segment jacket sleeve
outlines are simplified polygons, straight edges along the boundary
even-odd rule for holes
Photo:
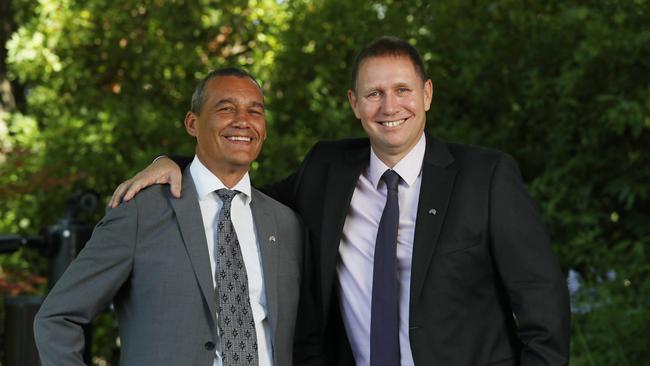
[[[550,241],[536,206],[526,190],[516,163],[510,156],[504,154],[496,166],[492,177],[490,197],[490,232],[493,255],[499,272],[508,294],[518,327],[517,335],[522,343],[521,366],[544,365],[568,365],[569,353],[570,316],[568,290],[557,258],[551,249]]]
[[[193,157],[192,156],[172,155],[167,155],[170,159],[180,167],[181,172],[183,172],[184,171],[186,167],[190,165],[193,159]]]
[[[307,168],[312,160],[319,145],[318,142],[307,154],[298,168],[290,175],[276,182],[266,185],[261,188],[263,192],[276,200],[293,209],[297,209],[297,193],[302,182],[302,178]],[[311,189],[318,189],[316,186]]]
[[[108,209],[107,214],[96,226],[90,239],[78,256],[67,269],[46,298],[35,318],[34,325],[34,334],[42,365],[84,365],[82,357],[84,346],[83,326],[88,324],[111,303],[113,298],[127,279],[131,271],[136,238],[137,214],[134,200],[113,209]]]

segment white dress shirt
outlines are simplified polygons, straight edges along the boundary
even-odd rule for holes
[[[257,237],[250,204],[252,199],[250,180],[247,172],[242,178],[232,189],[241,192],[233,198],[231,205],[231,217],[240,246],[248,278],[249,297],[255,324],[258,347],[259,366],[273,366],[269,321],[267,315],[267,307],[261,258]],[[215,274],[216,270],[216,261],[214,256],[217,232],[216,228],[222,203],[215,191],[222,188],[228,188],[195,156],[190,166],[190,172],[196,188],[208,246],[213,284],[216,288]],[[223,366],[220,354],[221,347],[219,339],[214,366]]]
[[[344,226],[339,249],[339,259],[337,266],[342,315],[348,337],[357,366],[368,366],[370,361],[370,337],[374,252],[379,223],[386,201],[387,191],[385,183],[381,179],[382,174],[390,168],[383,163],[371,148],[369,165],[361,174],[356,184]],[[409,339],[409,306],[410,284],[413,244],[421,180],[421,174],[426,142],[424,133],[419,141],[404,158],[392,168],[401,178],[398,188],[399,216],[397,247],[397,259],[399,307],[399,334],[401,366],[409,366],[414,364]]]

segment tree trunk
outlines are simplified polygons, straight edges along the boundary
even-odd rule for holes
[[[11,112],[16,109],[16,104],[11,84],[7,77],[7,68],[6,61],[7,53],[6,44],[13,31],[14,26],[12,16],[13,16],[11,4],[11,0],[0,1],[0,45],[2,46],[0,49],[0,116],[5,112]],[[1,118],[0,118],[0,123],[4,123]]]

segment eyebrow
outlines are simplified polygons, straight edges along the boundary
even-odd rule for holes
[[[404,81],[398,81],[398,82],[391,84],[387,86],[383,85],[378,85],[374,84],[362,90],[368,91],[373,90],[382,90],[386,88],[393,89],[391,88],[404,87],[412,87],[408,82]]]
[[[266,109],[265,108],[264,104],[256,101],[252,101],[254,102],[249,103],[249,106],[258,107],[262,109]]]
[[[220,106],[224,104],[231,104],[235,105],[240,104],[237,99],[229,98],[225,98],[220,100],[215,104],[216,107]],[[252,107],[257,107],[262,109],[266,109],[263,103],[256,101],[252,101],[247,104],[247,106]]]

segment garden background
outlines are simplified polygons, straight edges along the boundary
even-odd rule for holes
[[[357,50],[378,35],[391,34],[407,39],[421,51],[434,85],[433,107],[428,114],[428,130],[439,138],[503,149],[518,159],[524,179],[540,208],[565,272],[572,271],[572,365],[650,365],[650,31],[650,0],[521,1],[511,0],[364,1],[250,0],[217,1],[213,0],[1,0],[0,9],[0,115],[0,234],[35,235],[64,215],[66,196],[79,189],[94,188],[105,202],[118,183],[137,172],[161,152],[192,153],[193,141],[181,126],[195,83],[211,68],[241,65],[259,78],[266,95],[268,139],[262,155],[251,170],[256,185],[287,175],[316,140],[363,135],[346,101],[350,64]],[[45,293],[46,260],[33,249],[27,248],[0,256],[0,322],[3,301],[10,296]],[[93,352],[96,365],[117,365],[115,319],[107,312],[95,324]],[[102,212],[90,217],[95,222]]]

